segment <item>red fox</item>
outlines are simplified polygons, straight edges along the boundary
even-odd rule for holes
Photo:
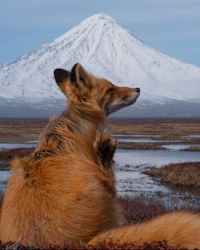
[[[75,64],[70,72],[59,68],[54,71],[55,80],[62,91],[68,98],[67,108],[60,117],[51,121],[40,137],[38,145],[32,154],[24,158],[15,158],[11,164],[12,174],[7,185],[2,207],[0,223],[0,240],[4,243],[10,241],[15,242],[19,241],[26,246],[39,246],[56,245],[63,246],[69,242],[80,242],[87,243],[96,235],[107,230],[123,225],[124,221],[120,207],[116,201],[115,178],[112,166],[112,160],[116,145],[104,131],[106,124],[106,116],[122,108],[132,104],[136,101],[140,93],[140,88],[118,87],[104,79],[97,78],[88,73],[80,64]]]

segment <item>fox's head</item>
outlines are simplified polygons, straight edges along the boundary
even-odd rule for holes
[[[105,79],[95,77],[89,73],[83,68],[81,64],[75,64],[70,72],[66,70],[62,69],[54,69],[54,75],[56,82],[61,90],[74,105],[85,107],[94,107],[98,106],[107,116],[112,113],[120,109],[130,105],[136,101],[139,96],[140,92],[140,88],[119,87],[113,84]]]

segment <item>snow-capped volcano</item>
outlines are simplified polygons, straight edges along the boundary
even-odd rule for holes
[[[95,75],[109,79],[116,85],[127,86],[135,86],[141,88],[141,95],[139,101],[143,101],[164,102],[168,100],[191,101],[200,101],[200,68],[180,61],[165,55],[157,51],[138,39],[128,31],[119,26],[112,18],[104,14],[98,14],[88,18],[66,33],[53,41],[30,53],[0,67],[0,100],[9,100],[10,102],[29,103],[51,102],[51,100],[64,99],[63,94],[59,91],[53,78],[53,71],[56,67],[69,69],[77,62],[81,63],[86,69]]]

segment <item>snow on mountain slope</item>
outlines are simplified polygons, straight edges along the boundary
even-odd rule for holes
[[[63,96],[56,85],[53,78],[53,70],[58,67],[70,69],[74,63],[80,62],[89,71],[98,76],[106,78],[118,85],[125,86],[136,86],[141,88],[141,96],[139,100],[146,100],[159,103],[169,100],[200,101],[200,68],[193,65],[187,64],[165,55],[150,47],[135,37],[128,31],[122,28],[110,17],[104,14],[98,14],[88,18],[72,29],[60,37],[36,50],[11,62],[0,67],[0,100],[5,100],[30,103],[49,102],[48,100],[63,99]]]

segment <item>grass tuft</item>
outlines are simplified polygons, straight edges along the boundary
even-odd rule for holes
[[[200,188],[200,162],[187,162],[185,163],[179,163],[171,164],[164,166],[160,168],[155,168],[145,171],[145,173],[153,177],[159,177],[160,181],[164,183],[172,184],[178,186],[187,187]]]
[[[180,150],[182,151],[187,151],[200,152],[200,146],[191,146],[191,147]]]
[[[30,154],[34,151],[35,148],[33,147],[31,148],[20,148],[12,149],[8,149],[1,151],[0,152],[0,170],[2,170],[9,169],[10,165],[10,160],[14,158],[16,156],[23,157]]]
[[[1,151],[0,152],[0,160],[10,160],[16,155],[20,157],[23,157],[33,152],[35,148],[33,147],[31,148],[20,148],[12,149],[8,149]]]
[[[166,149],[162,147],[162,146],[155,143],[141,143],[129,142],[125,142],[119,141],[117,144],[117,148],[122,149],[140,150],[166,150]]]

